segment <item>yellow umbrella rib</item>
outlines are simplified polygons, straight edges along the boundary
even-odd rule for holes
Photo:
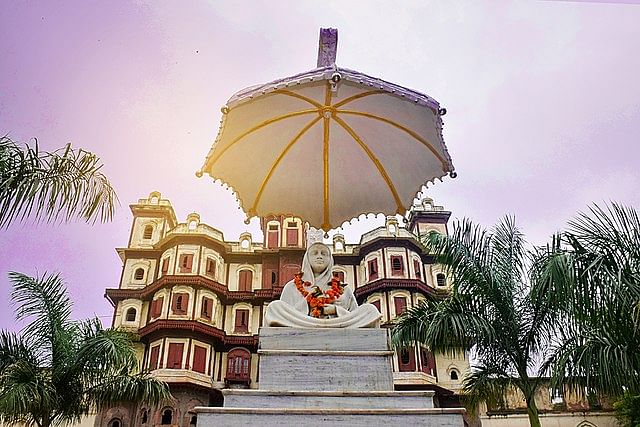
[[[329,132],[330,122],[330,117],[324,112],[323,125],[323,222],[322,227],[325,231],[331,228],[329,217],[330,212],[329,209],[329,140],[330,136]],[[331,84],[327,81],[325,89],[325,107],[329,108],[332,97]]]
[[[312,99],[291,91],[287,90],[277,90],[273,92],[276,94],[280,94],[300,99],[309,103],[314,106],[318,108],[322,108],[323,106],[322,104]]]
[[[319,116],[303,127],[301,130],[288,144],[275,161],[271,166],[267,174],[264,178],[262,182],[252,207],[250,208],[249,212],[251,215],[255,214],[255,211],[261,198],[263,192],[268,182],[278,166],[281,161],[288,152],[308,130],[316,124],[323,116]]]
[[[385,91],[381,90],[374,90],[372,91],[364,92],[354,95],[343,100],[333,105],[332,107],[337,108],[339,108],[355,100],[365,97],[378,94],[385,93]]]
[[[398,209],[397,212],[401,213],[406,210],[403,205],[401,200],[390,177],[389,177],[380,161],[370,149],[357,134],[345,121],[334,115],[334,120],[343,128],[344,128],[365,152],[371,161],[374,163],[380,174],[387,184],[395,200]]]
[[[222,155],[230,148],[246,136],[262,128],[271,124],[285,119],[307,114],[316,113],[317,115],[318,111],[316,108],[312,109],[297,111],[289,113],[266,120],[246,131],[232,141],[225,147],[221,151],[211,158],[206,167],[207,168],[212,167],[215,162],[219,160]]]
[[[361,116],[373,119],[378,120],[391,125],[403,131],[408,134],[412,137],[426,146],[438,159],[442,164],[443,170],[446,170],[447,164],[445,160],[440,154],[433,146],[433,145],[419,135],[415,132],[408,128],[392,120],[379,116],[369,113],[357,111],[349,110],[337,110],[336,113],[355,115]]]

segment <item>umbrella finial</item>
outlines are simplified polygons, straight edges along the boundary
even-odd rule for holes
[[[320,28],[319,45],[317,63],[317,67],[330,67],[335,65],[337,52],[338,30],[333,28]]]

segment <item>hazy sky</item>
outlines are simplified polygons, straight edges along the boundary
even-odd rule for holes
[[[156,190],[172,201],[179,220],[184,220],[190,211],[200,212],[203,221],[223,231],[227,240],[236,240],[243,230],[259,234],[257,220],[247,227],[232,195],[210,179],[195,177],[217,133],[221,107],[236,90],[315,67],[319,27],[339,28],[338,64],[426,93],[446,107],[444,137],[459,177],[435,184],[428,193],[459,218],[466,216],[488,226],[507,213],[514,214],[530,241],[540,243],[591,202],[618,201],[640,208],[640,4],[542,1],[513,2],[305,1],[116,2],[64,1],[6,1],[0,10],[0,132],[22,142],[37,137],[42,149],[55,149],[69,142],[100,155],[122,203],[112,223],[90,226],[79,223],[60,225],[16,224],[0,233],[0,328],[16,328],[9,297],[8,270],[33,274],[59,270],[66,279],[75,302],[74,317],[97,315],[110,325],[112,308],[103,297],[105,287],[117,287],[122,266],[114,248],[127,244],[132,217],[128,205]],[[359,233],[383,222],[379,218],[345,228],[348,241],[357,241]]]

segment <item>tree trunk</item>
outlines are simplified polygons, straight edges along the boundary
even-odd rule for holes
[[[51,418],[49,414],[44,414],[42,417],[41,424],[40,422],[41,427],[49,427],[51,424]]]
[[[529,422],[531,427],[541,427],[540,418],[539,420],[538,410],[536,405],[534,396],[530,396],[532,397],[527,398],[527,411]]]

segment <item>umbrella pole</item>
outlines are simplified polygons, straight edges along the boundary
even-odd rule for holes
[[[317,63],[317,67],[332,67],[335,65],[337,52],[338,30],[333,28],[320,28],[319,45]]]

